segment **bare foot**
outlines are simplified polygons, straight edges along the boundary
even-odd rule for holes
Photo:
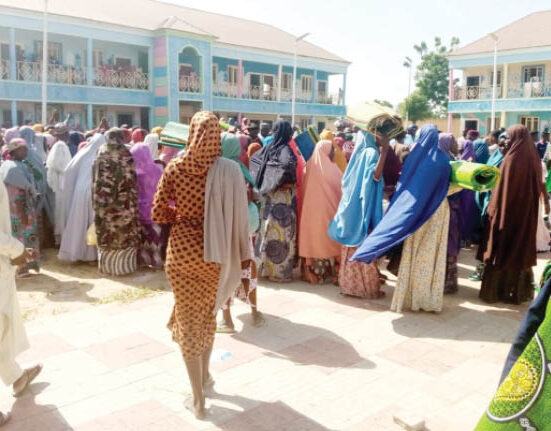
[[[214,393],[214,389],[215,381],[210,373],[207,379],[207,380],[203,385],[203,392],[205,396],[210,396]]]
[[[233,325],[229,325],[224,322],[221,322],[217,323],[216,333],[223,334],[233,334],[236,332],[234,327]]]
[[[190,395],[184,402],[184,406],[187,410],[191,411],[198,420],[204,420],[206,416],[206,411],[204,407],[200,407],[195,405],[193,398],[194,397]]]
[[[43,367],[41,363],[31,368],[25,369],[22,376],[13,384],[13,396],[18,397],[22,395],[28,388],[35,378],[39,375]]]

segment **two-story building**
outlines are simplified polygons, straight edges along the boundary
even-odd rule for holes
[[[450,81],[461,74],[460,81],[454,86],[450,86],[449,115],[460,114],[463,129],[477,129],[484,135],[492,128],[505,127],[520,123],[525,125],[531,130],[542,130],[547,127],[551,127],[551,10],[531,14],[478,40],[455,51],[450,56]],[[497,37],[497,62],[495,112],[493,127],[491,121],[493,82],[494,52]]]
[[[152,0],[115,1],[111,0],[48,0],[48,44],[47,85],[48,117],[56,109],[62,119],[69,113],[75,125],[92,129],[104,115],[114,125],[128,124],[157,125],[170,121],[188,122],[196,110],[207,109],[226,117],[245,116],[253,120],[272,122],[279,117],[290,118],[295,48],[297,55],[296,93],[296,122],[323,127],[331,121],[345,114],[346,75],[349,62],[307,41],[296,42],[296,37],[270,25]],[[41,84],[43,65],[43,0],[0,0],[0,124],[7,125],[38,121],[41,117]]]

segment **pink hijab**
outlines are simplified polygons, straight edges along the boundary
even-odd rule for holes
[[[151,224],[151,215],[153,199],[156,192],[158,183],[163,173],[162,167],[155,163],[151,156],[149,146],[143,143],[139,143],[132,146],[130,150],[134,161],[136,172],[137,180],[139,211],[140,221],[144,224]]]
[[[331,239],[328,235],[329,224],[337,211],[342,195],[341,183],[343,174],[336,164],[330,158],[332,147],[331,141],[322,141],[316,145],[313,155],[307,163],[302,189],[303,199],[302,210],[311,216],[300,221],[299,238],[299,257],[325,259],[341,256],[341,245]]]
[[[176,148],[168,146],[163,146],[162,152],[159,158],[163,163],[167,164],[173,159],[174,159],[181,150],[181,149]]]
[[[239,159],[248,169],[249,167],[249,162],[248,149],[250,141],[250,139],[247,135],[243,134],[237,134],[237,136],[241,145],[241,153],[239,157]]]

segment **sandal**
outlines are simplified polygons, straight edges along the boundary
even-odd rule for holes
[[[30,385],[38,375],[39,375],[43,368],[43,364],[38,364],[31,368],[25,369],[22,376],[14,383],[14,388],[13,397],[19,397],[28,389]],[[23,378],[25,382],[22,387],[18,390],[15,389],[15,383],[19,382]]]
[[[228,325],[222,322],[218,324],[217,323],[216,333],[223,334],[235,334],[236,332],[235,328]]]
[[[11,418],[11,417],[10,413],[1,413],[0,411],[0,427],[6,424]]]

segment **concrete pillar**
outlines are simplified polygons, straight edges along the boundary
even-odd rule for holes
[[[503,64],[502,81],[502,96],[500,96],[504,99],[508,97],[508,86],[509,82],[508,77],[508,64],[506,63],[507,64]]]
[[[315,116],[311,116],[311,120],[310,122],[312,126],[316,127],[316,123]]]
[[[95,126],[93,123],[93,105],[91,104],[87,104],[87,124],[88,130],[92,130]]]
[[[317,72],[318,71],[314,70],[312,81],[312,89],[311,102],[313,103],[317,103]]]
[[[87,40],[87,68],[86,73],[87,81],[87,85],[92,86],[94,82],[93,61],[93,41],[90,37]]]
[[[448,89],[449,95],[449,102],[452,102],[454,99],[454,78],[453,69],[449,67],[449,85]],[[452,133],[453,129],[453,114],[450,112],[448,112],[447,131],[448,133]]]
[[[14,126],[18,126],[17,109],[17,101],[13,100],[11,102],[11,113],[12,127]]]
[[[17,67],[16,46],[16,42],[15,29],[10,27],[9,32],[9,58],[10,62],[9,71],[9,80],[17,80]]]
[[[242,60],[238,60],[237,73],[237,98],[242,98],[243,94],[243,64]]]
[[[278,68],[278,80],[277,97],[277,101],[280,102],[281,100],[282,81],[283,73],[283,66],[280,64]],[[278,118],[279,120],[279,116],[278,114]]]

